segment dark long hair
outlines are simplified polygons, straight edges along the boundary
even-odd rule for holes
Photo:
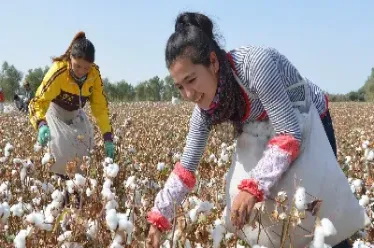
[[[60,61],[70,61],[70,56],[77,58],[86,60],[88,62],[93,63],[95,60],[95,48],[92,42],[86,38],[86,37],[85,33],[81,31],[76,34],[70,44],[65,53],[57,57],[52,58],[53,62]]]
[[[201,112],[210,120],[213,125],[227,121],[231,121],[234,125],[236,134],[241,134],[243,125],[242,119],[245,114],[245,100],[238,83],[235,79],[233,74],[231,65],[228,59],[227,53],[219,45],[213,31],[214,27],[212,21],[205,15],[193,12],[185,12],[178,15],[175,25],[175,31],[168,39],[165,52],[165,56],[166,64],[169,69],[176,60],[183,57],[190,59],[193,64],[201,64],[207,67],[211,65],[210,58],[211,51],[216,54],[219,62],[219,80],[217,89],[218,101],[215,109],[211,111],[202,110]]]

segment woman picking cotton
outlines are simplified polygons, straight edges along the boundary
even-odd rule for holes
[[[315,118],[323,131],[318,134],[315,141],[324,145],[326,156],[335,163],[328,167],[341,171],[335,159],[336,148],[334,134],[326,98],[321,89],[309,81],[304,79],[287,58],[274,49],[251,46],[244,46],[227,53],[219,47],[213,34],[213,24],[207,16],[189,12],[178,15],[175,26],[175,31],[168,40],[165,53],[167,66],[177,88],[186,100],[196,103],[190,122],[190,128],[181,162],[176,164],[174,169],[161,191],[157,194],[154,205],[148,216],[148,221],[152,224],[148,236],[148,247],[159,247],[161,233],[170,229],[174,215],[173,211],[174,201],[178,206],[189,192],[194,188],[196,181],[194,174],[204,151],[211,127],[214,125],[229,121],[233,123],[237,140],[237,150],[233,157],[233,164],[226,179],[227,206],[224,214],[226,228],[232,232],[240,231],[246,223],[256,203],[269,202],[274,195],[275,185],[284,181],[295,183],[292,179],[287,178],[291,167],[300,168],[298,172],[302,178],[305,173],[310,173],[305,167],[294,164],[296,160],[305,160],[315,155],[308,147],[315,147],[314,143],[303,149],[304,123],[308,123],[301,114],[310,115],[311,109],[315,110]],[[350,191],[344,175],[339,174],[339,180],[343,182],[341,194],[359,207]],[[261,126],[265,129],[271,127],[274,134],[269,138],[264,137]],[[246,239],[253,237],[256,241],[258,233],[247,233],[239,237]],[[338,229],[343,235],[335,244],[347,238],[351,233]],[[315,162],[319,167],[322,162],[316,158],[308,163],[310,169]],[[355,231],[365,225],[361,223],[352,227]],[[309,177],[320,179],[317,174]],[[343,242],[340,247],[346,247],[347,243]],[[360,217],[365,215],[360,211]],[[314,223],[310,223],[311,229]]]
[[[62,55],[53,59],[53,63],[43,80],[29,106],[30,116],[30,120],[34,128],[38,130],[38,143],[44,146],[48,144],[51,152],[55,159],[55,163],[51,167],[52,172],[60,174],[65,174],[65,169],[67,162],[72,161],[76,158],[80,159],[84,156],[88,156],[90,151],[94,145],[94,135],[92,126],[83,109],[88,100],[90,103],[92,112],[103,135],[106,156],[113,158],[115,150],[112,135],[112,129],[109,117],[108,103],[104,91],[103,84],[98,66],[94,64],[95,58],[95,48],[91,41],[86,38],[84,32],[79,32],[75,36],[66,52]]]

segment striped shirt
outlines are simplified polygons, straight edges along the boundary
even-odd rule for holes
[[[275,49],[271,48],[251,46],[244,46],[230,51],[236,73],[242,84],[242,86],[246,92],[255,97],[250,100],[250,112],[248,117],[244,122],[269,119],[274,127],[276,134],[289,134],[299,141],[301,140],[301,131],[296,117],[293,110],[292,102],[303,101],[305,98],[305,91],[304,86],[295,87],[289,90],[287,88],[303,79],[294,65],[283,55]],[[190,171],[195,171],[204,152],[211,127],[209,120],[200,114],[200,109],[196,104],[191,117],[189,131],[181,161],[183,166]],[[317,110],[322,117],[327,110],[327,101],[324,93],[320,88],[308,80],[306,80],[310,89],[311,99]]]

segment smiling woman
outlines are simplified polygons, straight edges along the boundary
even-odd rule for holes
[[[29,106],[31,123],[38,132],[38,142],[44,146],[48,144],[55,161],[52,165],[51,171],[60,174],[66,174],[65,169],[66,164],[76,158],[82,159],[83,156],[87,156],[94,145],[93,133],[93,129],[83,109],[87,101],[90,102],[92,111],[102,132],[105,143],[106,156],[114,158],[114,146],[112,140],[112,129],[109,117],[108,103],[104,91],[99,69],[94,63],[95,57],[95,49],[93,44],[85,36],[85,32],[78,32],[64,54],[58,57],[53,58],[53,64],[45,76]]]
[[[150,226],[148,247],[159,247],[160,235],[162,231],[170,230],[174,212],[174,204],[180,204],[187,194],[194,188],[196,182],[195,173],[205,148],[212,126],[225,122],[233,123],[237,140],[237,149],[229,175],[226,179],[227,208],[224,212],[225,224],[229,231],[234,232],[243,227],[250,216],[255,203],[269,204],[276,194],[277,184],[284,186],[291,183],[289,171],[297,170],[298,174],[308,176],[302,179],[308,188],[326,203],[322,214],[330,215],[345,212],[352,214],[336,217],[338,234],[330,241],[336,245],[364,226],[365,213],[351,193],[349,186],[336,160],[336,146],[334,131],[330,117],[327,98],[321,89],[300,74],[296,67],[282,54],[273,48],[250,46],[244,46],[227,52],[220,48],[213,33],[213,24],[207,16],[198,13],[184,12],[178,16],[175,25],[175,30],[168,40],[165,53],[166,64],[175,83],[184,98],[196,104],[191,117],[189,131],[181,161],[177,164],[164,186],[156,196],[154,206],[148,215]],[[328,173],[330,185],[315,184],[324,178],[320,173],[324,170],[333,170],[335,173]],[[297,247],[304,247],[311,241],[306,238],[299,238]],[[333,202],[335,189],[337,184],[342,197]],[[256,241],[258,235],[250,232],[240,238],[255,237],[250,242]],[[265,131],[272,130],[273,135],[261,135]],[[349,247],[345,241],[335,247]],[[315,223],[308,221],[308,227],[313,228]],[[312,119],[311,124],[304,123],[307,119]],[[272,234],[273,241],[280,238]],[[316,147],[323,147],[318,152]],[[312,171],[313,166],[318,172]],[[253,146],[247,147],[248,142]]]

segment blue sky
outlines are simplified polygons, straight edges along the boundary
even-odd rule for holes
[[[262,45],[275,47],[289,58],[303,74],[325,90],[334,93],[344,93],[357,89],[365,82],[374,64],[374,18],[373,14],[374,4],[373,0],[350,1],[346,0],[322,1],[300,1],[295,0],[279,1],[254,1],[250,0],[234,1],[213,0],[205,1],[192,0],[184,1],[147,1],[143,0],[131,1],[110,0],[106,1],[71,0],[59,1],[35,0],[37,1],[0,0],[1,11],[0,62],[6,60],[24,72],[31,68],[50,65],[50,56],[63,54],[76,32],[83,30],[96,47],[97,53],[96,57],[103,76],[113,81],[124,79],[133,84],[157,75],[163,77],[168,74],[164,61],[164,50],[166,42],[174,27],[174,21],[178,13],[185,10],[202,12],[208,15],[217,23],[220,34],[224,37],[223,44],[226,50],[244,45]]]

